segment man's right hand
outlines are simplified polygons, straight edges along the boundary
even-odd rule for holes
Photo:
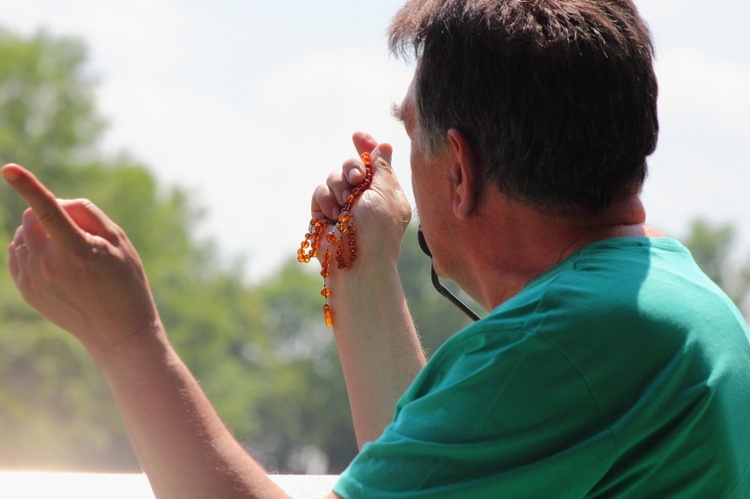
[[[3,177],[29,205],[9,247],[9,268],[15,283],[25,300],[52,322],[76,336],[94,356],[108,350],[133,335],[161,331],[161,325],[141,262],[135,249],[123,231],[90,201],[81,199],[67,201],[59,200],[29,171],[17,165],[11,164],[2,168]]]

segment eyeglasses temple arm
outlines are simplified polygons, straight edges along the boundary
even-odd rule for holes
[[[480,317],[458,298],[440,282],[439,278],[435,271],[433,266],[431,266],[431,276],[432,284],[439,293],[446,298],[463,312],[474,321],[480,320]]]

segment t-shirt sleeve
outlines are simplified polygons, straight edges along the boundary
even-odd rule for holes
[[[614,443],[584,377],[563,353],[543,338],[523,331],[504,331],[502,335],[487,335],[478,330],[476,334],[463,334],[441,348],[399,403],[394,420],[377,441],[365,445],[360,454],[342,475],[334,490],[344,497],[477,497],[500,492],[506,497],[553,497],[562,490],[582,495],[605,473],[614,450]]]

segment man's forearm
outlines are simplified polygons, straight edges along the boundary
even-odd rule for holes
[[[284,493],[273,483],[262,468],[241,447],[221,421],[195,379],[168,343],[163,332],[155,334],[143,334],[131,337],[114,351],[93,354],[107,379],[136,453],[157,497],[176,498],[237,497],[285,497]]]
[[[425,364],[425,357],[409,312],[395,265],[384,269],[358,261],[355,267],[337,275],[331,302],[335,314],[334,331],[346,382],[358,444],[360,449],[365,442],[378,438],[384,429],[392,420],[396,403]]]

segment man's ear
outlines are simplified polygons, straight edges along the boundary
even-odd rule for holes
[[[453,211],[458,218],[465,219],[472,213],[477,204],[482,180],[475,148],[461,131],[452,127],[447,133],[448,142],[452,158],[450,169],[450,175],[453,191]]]

